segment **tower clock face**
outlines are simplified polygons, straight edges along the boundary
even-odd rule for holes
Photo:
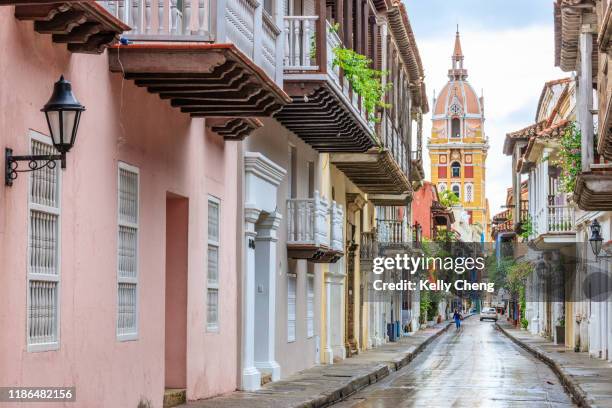
[[[451,105],[449,110],[451,114],[455,115],[459,115],[461,112],[461,108],[459,105],[454,103],[454,104]]]

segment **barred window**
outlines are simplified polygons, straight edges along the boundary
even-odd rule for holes
[[[209,197],[208,204],[208,238],[207,259],[207,291],[206,296],[207,310],[206,314],[207,318],[206,325],[208,331],[218,331],[219,327],[219,262],[220,240],[219,235],[220,213],[220,201],[214,197]]]
[[[314,276],[309,274],[307,277],[307,337],[311,338],[314,334]]]
[[[288,339],[288,342],[292,342],[296,340],[296,295],[297,277],[294,275],[287,275],[287,301],[288,323],[288,331],[287,335]]]
[[[54,350],[59,347],[59,325],[60,263],[60,191],[59,187],[60,177],[59,167],[51,168],[46,167],[30,173],[29,195],[28,270],[28,311],[27,315],[28,321],[27,345],[29,351],[39,351]],[[34,133],[31,142],[31,154],[36,155],[49,155],[57,153],[46,137]]]
[[[118,176],[118,218],[117,263],[117,336],[119,340],[135,340],[138,336],[138,241],[139,219],[139,172],[137,168],[123,163],[119,163]]]

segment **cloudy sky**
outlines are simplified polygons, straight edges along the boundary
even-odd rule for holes
[[[459,23],[465,60],[464,65],[468,70],[468,80],[479,93],[483,89],[485,98],[485,132],[489,139],[490,147],[487,162],[487,193],[492,215],[500,211],[505,199],[505,191],[511,184],[511,169],[510,158],[503,155],[502,148],[505,134],[522,128],[533,123],[537,104],[544,82],[569,75],[554,66],[553,0],[404,0],[416,38],[424,65],[429,99],[431,106],[434,90],[439,91],[447,81],[447,71],[450,67],[456,27]],[[424,138],[430,137],[431,118],[428,114],[424,124]],[[430,169],[427,155],[425,166],[428,179]]]

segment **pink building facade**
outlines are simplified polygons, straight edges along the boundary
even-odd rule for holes
[[[205,118],[193,118],[110,70],[108,55],[70,53],[65,45],[52,42],[51,36],[36,33],[31,22],[17,20],[13,6],[0,8],[0,41],[3,51],[0,60],[0,146],[13,148],[15,155],[44,151],[51,147],[47,124],[41,111],[61,73],[71,82],[74,93],[87,110],[83,113],[75,146],[67,155],[67,169],[43,170],[33,173],[20,173],[13,186],[0,188],[0,327],[0,383],[4,386],[75,386],[80,407],[112,407],[161,406],[165,387],[186,389],[187,399],[205,398],[237,389],[237,319],[238,293],[236,255],[238,154],[241,141],[227,141],[210,129]]]

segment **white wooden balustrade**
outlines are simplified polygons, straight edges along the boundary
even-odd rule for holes
[[[379,250],[376,230],[368,232],[361,232],[360,249],[360,256],[361,260],[372,260],[379,256]]]
[[[330,219],[331,249],[339,252],[343,252],[344,245],[343,222],[343,209],[342,205],[338,204],[334,201],[332,201],[332,205],[330,207]]]
[[[328,216],[330,206],[327,200],[320,196],[319,192],[315,191],[313,198],[303,199],[287,199],[288,225],[288,245],[310,245],[319,247],[321,246],[329,248],[330,244],[330,230]]]
[[[318,70],[319,68],[316,58],[316,26],[319,16],[286,16],[284,19],[285,41],[284,65],[286,70],[291,71],[299,71]]]
[[[568,233],[575,233],[575,208],[567,205],[550,205],[545,208],[540,208],[532,220],[533,230],[532,234],[530,238],[534,239],[543,234],[555,233],[559,234]]]
[[[268,75],[278,83],[282,77],[281,63],[277,61],[277,56],[281,56],[281,32],[270,15],[264,9],[263,3],[255,0],[114,0],[112,1],[99,1],[110,13],[130,26],[132,30],[123,35],[128,39],[134,41],[174,41],[232,43],[245,54],[264,69]]]
[[[135,40],[176,40],[210,41],[210,35],[212,23],[211,8],[211,0],[185,0],[181,3],[176,0],[117,0],[115,1],[104,1],[100,2],[109,12],[127,24],[133,29],[126,36]]]
[[[304,73],[313,73],[320,68],[320,61],[317,61],[317,23],[320,16],[284,16],[285,43],[284,56],[284,71],[289,74]],[[335,55],[335,49],[343,45],[336,29],[326,20],[326,44],[325,65],[328,76],[331,80],[345,96],[347,101],[353,106],[359,115],[368,125],[372,130],[375,123],[369,123],[366,112],[356,92],[351,92],[351,87],[349,81],[341,75],[340,66],[334,65]]]
[[[402,220],[377,219],[377,226],[378,236],[377,238],[379,242],[384,243],[408,243],[407,234],[406,223]]]

